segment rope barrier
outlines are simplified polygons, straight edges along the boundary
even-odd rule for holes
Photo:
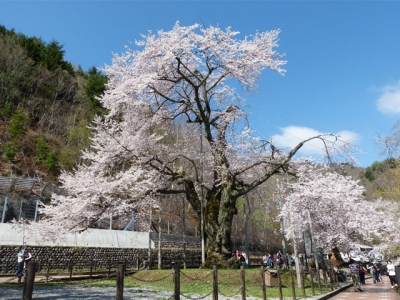
[[[238,289],[238,290],[235,294],[231,295],[227,295],[221,292],[219,288],[218,290],[218,294],[219,293],[225,297],[229,297],[228,298],[237,296],[241,291],[242,289],[242,287]]]
[[[227,274],[219,273],[221,272],[217,271],[218,272],[218,276],[222,278],[236,278],[237,276],[237,275],[232,276],[228,276]],[[238,275],[241,274],[238,272],[239,274]]]
[[[204,296],[199,297],[195,298],[187,296],[181,293],[180,295],[185,298],[193,300],[197,300],[204,299],[212,294],[213,291],[210,292],[210,293]]]
[[[185,274],[181,271],[180,272],[183,276],[195,281],[198,280],[202,280],[208,277],[214,273],[212,271],[203,277],[201,278],[193,278]]]
[[[47,281],[58,282],[64,282],[68,281],[68,283],[75,283],[80,282],[81,284],[83,280],[83,283],[90,282],[95,282],[108,279],[111,277],[117,276],[117,272],[110,274],[110,276],[106,275],[106,276],[98,278],[91,278],[93,279],[88,278],[77,280],[78,279],[73,280],[69,280],[69,278],[59,278],[61,279],[54,278],[51,276],[48,277]],[[46,281],[46,278],[44,278],[38,281],[42,282]]]
[[[159,279],[150,280],[146,280],[140,279],[134,276],[131,276],[133,279],[143,282],[149,283],[158,282],[163,280],[173,275],[174,273],[172,272],[170,273],[164,277],[163,277]]]

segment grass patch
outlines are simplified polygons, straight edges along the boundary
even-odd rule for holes
[[[174,290],[173,275],[173,270],[144,270],[125,277],[124,286],[133,288],[167,292],[173,294]],[[213,287],[213,277],[212,270],[206,269],[182,269],[180,277],[181,286],[180,289],[182,294],[189,297],[196,295],[200,296],[210,294]],[[218,283],[220,295],[224,295],[230,297],[240,295],[240,290],[242,286],[240,270],[223,269],[218,271]],[[262,299],[262,285],[260,269],[255,268],[245,269],[246,295]],[[291,279],[289,271],[283,271],[281,276],[282,280],[282,292],[284,297],[292,297]],[[115,278],[113,279],[108,279],[92,282],[88,281],[84,283],[87,286],[95,286],[104,287],[115,286]],[[279,291],[277,287],[266,287],[267,298],[275,298],[279,297]],[[305,277],[306,295],[312,296],[311,282]],[[302,290],[295,285],[296,297],[302,297]],[[314,284],[315,294],[319,294],[318,284]],[[322,285],[322,292],[326,293],[325,285]],[[330,291],[330,284],[327,289]],[[296,281],[295,273],[294,277]]]

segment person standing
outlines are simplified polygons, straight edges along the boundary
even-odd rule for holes
[[[236,250],[235,257],[237,260],[240,260],[240,251],[238,250]]]
[[[361,264],[359,267],[359,271],[360,283],[364,285],[366,284],[365,280],[366,270]]]
[[[265,267],[269,266],[268,265],[268,259],[267,254],[264,254],[262,257],[262,265]]]
[[[268,255],[268,263],[270,268],[274,268],[274,257],[272,253]]]
[[[354,289],[355,292],[357,288],[360,291],[362,291],[360,285],[360,283],[359,278],[360,280],[359,271],[359,265],[352,259],[350,259],[350,263],[349,266],[352,280]]]
[[[373,279],[374,284],[377,284],[375,283],[379,282],[379,276],[377,272],[377,268],[374,264],[370,264],[368,267],[369,270]]]
[[[376,274],[378,282],[384,283],[380,270],[380,266],[379,266],[375,263],[374,262],[375,271],[376,269]]]
[[[281,252],[282,251],[278,251],[277,256],[277,268],[280,267],[278,268],[282,268],[284,264],[284,261],[283,256]]]
[[[393,286],[398,286],[396,282],[395,275],[396,275],[395,271],[395,267],[394,266],[390,260],[388,260],[387,263],[387,272],[393,289],[395,287]]]
[[[299,254],[299,261],[301,266],[304,266],[304,258],[302,254]]]
[[[291,267],[295,266],[295,256],[293,253],[290,257],[290,263]]]
[[[32,257],[32,256],[31,252],[27,249],[25,249],[25,253],[24,264],[23,269],[26,270],[27,266],[27,264],[31,261]],[[25,282],[27,273],[25,272],[27,271],[23,272],[23,277],[22,281]]]
[[[19,249],[19,253],[17,255],[17,262],[18,262],[17,266],[17,270],[16,275],[17,277],[22,275],[22,271],[23,271],[25,259],[26,254],[25,253],[25,249],[22,245]]]
[[[26,268],[28,263],[31,261],[32,257],[32,255],[30,251],[28,250],[30,249],[25,249],[24,267],[24,269]]]
[[[247,257],[245,252],[243,250],[241,253],[240,259],[241,265],[246,266],[247,266]]]

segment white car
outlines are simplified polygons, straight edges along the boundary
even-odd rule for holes
[[[340,252],[341,257],[344,262],[347,263],[349,262],[349,257],[347,253],[344,253]]]
[[[370,262],[370,258],[366,255],[362,254],[360,256],[360,261],[364,263],[366,263]]]
[[[357,261],[364,262],[362,261],[362,257],[361,253],[353,251],[350,251],[350,259],[354,259],[352,260]]]

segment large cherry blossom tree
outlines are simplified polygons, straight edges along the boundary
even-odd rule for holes
[[[300,240],[304,231],[312,229],[312,233],[317,247],[321,247],[328,250],[338,247],[344,250],[369,242],[386,232],[390,225],[384,211],[380,209],[377,203],[366,201],[363,194],[364,188],[349,176],[344,176],[336,172],[326,165],[309,162],[297,163],[296,177],[290,181],[289,188],[282,210],[282,215],[285,221],[285,232],[286,238]]]
[[[159,31],[155,34],[150,32],[135,44],[143,49],[139,51],[127,49],[126,53],[114,56],[112,64],[103,68],[109,79],[107,92],[100,100],[109,113],[105,117],[95,119],[93,127],[94,132],[93,145],[83,155],[83,162],[74,173],[62,173],[61,180],[64,188],[69,191],[69,196],[55,196],[51,206],[42,211],[47,216],[43,224],[55,232],[85,229],[90,221],[157,203],[160,195],[183,195],[200,218],[203,204],[204,210],[204,227],[207,253],[231,257],[231,229],[238,199],[260,186],[274,175],[286,169],[288,164],[305,142],[314,139],[322,140],[328,151],[338,140],[330,135],[322,135],[305,140],[289,151],[279,151],[270,143],[255,137],[247,125],[246,118],[244,92],[253,90],[262,71],[267,68],[284,75],[282,55],[276,52],[279,30],[260,32],[240,40],[238,34],[229,28],[225,30],[215,27],[204,28],[198,25],[183,27],[177,23],[171,31]]]

